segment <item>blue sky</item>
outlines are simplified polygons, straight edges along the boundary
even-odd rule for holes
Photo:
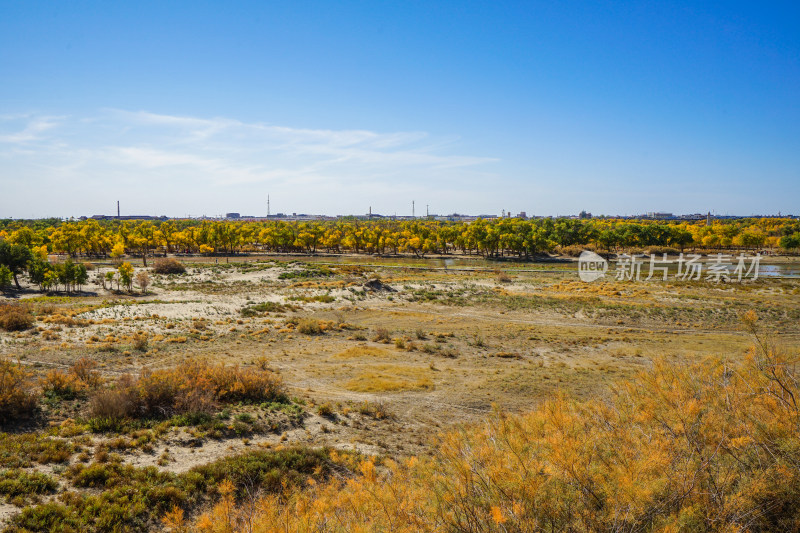
[[[210,2],[0,1],[0,217],[78,216],[112,212],[118,198],[127,214],[214,215],[230,211],[261,216],[269,193],[273,211],[338,214],[373,212],[411,214],[411,201],[434,212],[569,214],[585,209],[596,214],[632,214],[650,211],[734,213],[800,213],[800,4],[793,2]]]

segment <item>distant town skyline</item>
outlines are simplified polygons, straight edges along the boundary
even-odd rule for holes
[[[0,8],[0,217],[31,218],[111,214],[118,199],[131,214],[214,216],[230,211],[263,215],[270,194],[273,211],[325,214],[364,213],[370,205],[376,213],[411,215],[411,200],[440,214],[520,212],[549,216],[587,212],[628,216],[655,211],[748,215],[798,212],[800,183],[800,4],[790,2],[699,4],[692,2],[560,3],[543,2],[303,3],[144,1],[132,4],[91,1],[80,3],[5,2]]]

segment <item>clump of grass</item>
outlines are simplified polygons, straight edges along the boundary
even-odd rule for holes
[[[298,279],[302,279],[322,277],[329,277],[334,275],[334,272],[330,269],[324,266],[318,267],[311,267],[305,269],[283,272],[277,278],[283,280]]]
[[[22,331],[31,328],[35,322],[34,317],[29,306],[15,303],[5,303],[0,305],[0,329],[7,331]]]

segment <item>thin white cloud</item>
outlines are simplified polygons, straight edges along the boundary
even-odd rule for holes
[[[434,138],[423,132],[378,132],[359,129],[312,129],[220,118],[202,118],[113,109],[82,117],[19,116],[0,119],[0,172],[21,185],[20,193],[32,197],[45,190],[60,202],[80,193],[90,196],[132,197],[138,195],[151,201],[142,191],[158,191],[160,198],[182,203],[179,213],[195,210],[193,203],[234,205],[248,201],[242,198],[242,186],[250,190],[277,191],[321,212],[337,212],[344,199],[354,204],[366,203],[359,196],[367,193],[391,199],[401,190],[441,190],[443,195],[455,195],[459,184],[486,178],[486,165],[496,159],[455,153],[458,140]],[[13,204],[0,201],[0,210],[13,210]]]
[[[8,143],[12,144],[29,142],[38,140],[42,138],[41,134],[56,127],[66,117],[46,116],[37,117],[21,116],[6,116],[0,117],[0,123],[11,124],[23,121],[25,122],[23,129],[12,133],[0,134],[0,143]]]

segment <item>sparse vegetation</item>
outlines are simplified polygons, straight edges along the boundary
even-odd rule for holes
[[[432,459],[387,464],[382,474],[369,459],[361,464],[358,480],[296,490],[286,502],[262,497],[255,506],[254,531],[268,531],[272,523],[291,531],[320,528],[334,515],[341,530],[460,531],[611,530],[620,527],[635,531],[692,530],[790,531],[800,526],[796,503],[798,496],[798,435],[795,429],[800,412],[794,400],[800,393],[796,358],[757,338],[758,344],[741,364],[718,358],[691,367],[662,363],[614,392],[611,403],[571,401],[560,396],[526,415],[493,414],[485,424],[448,433],[438,443]],[[220,504],[199,519],[201,524],[230,524],[230,508]]]

